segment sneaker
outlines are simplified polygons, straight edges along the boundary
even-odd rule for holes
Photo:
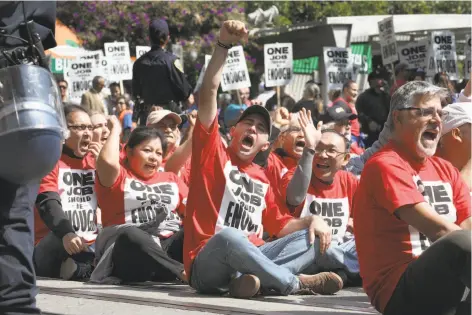
[[[329,295],[333,294],[337,292],[343,288],[343,282],[340,276],[333,272],[323,272],[313,275],[299,275],[300,285],[300,289],[293,294],[314,294],[316,293],[324,295]]]
[[[85,263],[79,263],[75,261],[69,257],[62,263],[60,271],[60,277],[64,280],[73,280],[80,281],[89,279],[92,273],[92,268],[91,264]]]
[[[246,299],[250,298],[254,296],[259,292],[260,288],[260,282],[259,278],[253,275],[249,274],[246,274],[234,279],[230,282],[229,289],[230,296],[236,298]]]

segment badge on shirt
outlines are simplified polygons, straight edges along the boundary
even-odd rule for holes
[[[175,59],[174,64],[174,65],[180,72],[184,73],[183,67],[179,59]]]

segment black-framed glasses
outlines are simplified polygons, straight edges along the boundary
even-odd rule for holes
[[[90,131],[91,131],[95,128],[94,127],[93,125],[68,125],[68,128],[79,131],[85,131],[86,129]]]
[[[419,112],[421,117],[428,117],[432,118],[433,117],[437,114],[441,119],[443,119],[447,116],[447,112],[446,112],[441,109],[437,109],[433,107],[422,108],[416,107],[409,107],[405,108],[401,108],[396,110],[403,111],[415,111]]]
[[[320,155],[324,152],[326,152],[326,155],[330,158],[335,158],[341,155],[344,155],[348,153],[346,152],[340,152],[332,148],[328,149],[322,148],[315,148],[315,150],[314,150],[316,155]]]

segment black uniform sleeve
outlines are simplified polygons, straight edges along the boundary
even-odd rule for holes
[[[35,205],[38,211],[41,218],[47,227],[61,240],[68,233],[75,233],[70,221],[63,211],[61,203],[59,194],[55,192],[43,192],[38,195],[36,201]]]
[[[182,67],[179,63],[181,62],[175,57],[171,59],[169,65],[168,63],[169,68],[170,78],[172,85],[173,91],[177,101],[183,101],[187,100],[190,95],[192,91],[192,87],[188,82],[183,72],[183,69],[179,69],[176,63],[182,68]]]
[[[132,84],[132,92],[135,99],[136,99],[139,97],[137,96],[142,97],[141,84],[140,85],[139,70],[139,62],[138,60],[134,63],[133,67]]]

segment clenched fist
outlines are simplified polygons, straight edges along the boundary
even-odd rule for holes
[[[233,20],[229,20],[224,22],[220,30],[220,35],[219,40],[222,44],[229,45],[236,43],[241,40],[245,41],[247,40],[248,32],[244,23],[240,21]]]

